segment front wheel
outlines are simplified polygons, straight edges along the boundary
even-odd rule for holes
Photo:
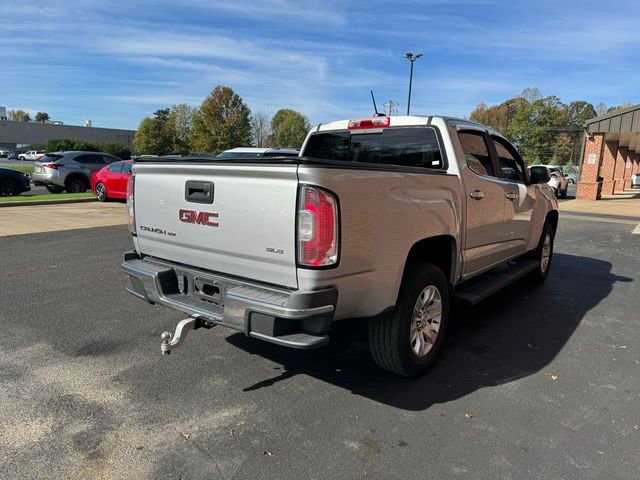
[[[0,196],[16,196],[20,194],[20,187],[17,181],[10,179],[4,179],[0,180]]]
[[[394,312],[369,320],[369,345],[374,362],[383,369],[407,377],[416,377],[424,374],[433,366],[442,347],[449,317],[449,288],[447,280],[441,270],[433,264],[417,263],[406,276]]]
[[[549,222],[545,222],[540,240],[537,249],[531,253],[530,257],[538,263],[537,268],[530,273],[530,279],[536,283],[543,283],[546,279],[549,273],[551,266],[553,254],[553,245],[555,232],[553,227]]]

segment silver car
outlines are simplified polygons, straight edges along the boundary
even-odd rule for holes
[[[60,193],[65,190],[70,193],[77,193],[84,192],[91,188],[91,178],[94,173],[109,164],[120,161],[120,159],[112,155],[100,152],[70,151],[48,153],[34,164],[35,169],[31,181],[37,186],[44,186],[52,193]]]

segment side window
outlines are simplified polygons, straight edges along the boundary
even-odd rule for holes
[[[128,163],[122,163],[122,173],[125,174],[132,174],[132,164]]]
[[[108,171],[112,173],[122,173],[124,164],[119,162],[115,162],[117,163],[113,163],[107,167]]]
[[[74,159],[76,162],[84,164],[93,163],[91,160],[91,156],[89,155],[82,155],[80,156],[79,156]]]
[[[461,143],[466,163],[469,168],[479,175],[488,176],[494,176],[493,166],[483,132],[471,130],[466,131],[459,131],[458,136]]]
[[[501,172],[501,177],[511,181],[524,182],[526,178],[522,164],[516,160],[517,154],[511,145],[501,139],[496,137],[492,137],[493,143],[495,147]]]
[[[103,160],[101,155],[91,154],[86,154],[75,158],[75,161],[84,164],[104,164]]]

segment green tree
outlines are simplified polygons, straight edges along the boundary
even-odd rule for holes
[[[294,110],[288,109],[280,109],[273,117],[271,121],[272,141],[274,145],[278,147],[299,148],[301,147],[310,128],[308,119],[300,113]]]
[[[14,121],[30,122],[31,120],[29,113],[21,109],[17,109],[15,110],[10,110],[8,113],[8,119]]]
[[[48,140],[45,150],[48,152],[71,151],[76,150],[75,145],[75,140],[71,139],[67,139],[63,138],[64,139],[52,139]]]
[[[171,152],[173,144],[173,135],[168,127],[170,108],[156,110],[158,111],[154,112],[154,118],[146,117],[140,122],[139,126],[134,138],[134,144],[137,151],[143,153],[154,155],[164,155]]]
[[[247,146],[251,144],[251,133],[250,110],[239,95],[234,92],[231,88],[223,86],[216,86],[203,102],[193,118],[191,137],[192,148],[197,151],[203,152],[218,153],[224,150],[241,146]]]
[[[498,105],[488,106],[482,102],[470,113],[470,118],[493,128],[512,140],[524,158],[529,163],[557,163],[561,164],[578,160],[583,132],[584,123],[597,115],[595,106],[585,101],[574,101],[567,105],[555,96],[540,98],[539,90],[532,88],[524,90],[521,94]]]
[[[95,144],[81,140],[65,138],[60,139],[51,139],[47,142],[45,150],[48,152],[65,151],[98,151],[108,153],[122,159],[127,159],[131,157],[131,151],[126,145],[115,142],[107,142]]]
[[[131,159],[131,150],[125,145],[121,143],[117,142],[104,142],[97,145],[99,151],[113,155],[121,159]]]
[[[35,122],[41,123],[45,123],[50,120],[50,117],[48,113],[44,112],[37,112],[35,116]]]

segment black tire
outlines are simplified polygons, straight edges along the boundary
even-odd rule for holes
[[[4,179],[0,179],[0,196],[15,196],[20,195],[21,191],[19,183],[15,180],[11,178],[6,178]]]
[[[65,183],[65,188],[68,193],[84,193],[88,188],[87,181],[83,177],[75,176],[68,179]]]
[[[407,274],[400,292],[397,304],[392,312],[370,320],[368,328],[369,344],[373,360],[380,367],[390,372],[407,377],[416,377],[424,374],[433,366],[442,347],[449,319],[449,287],[446,278],[440,269],[434,265],[426,263],[417,263]],[[423,356],[419,356],[414,350],[412,339],[412,322],[414,318],[414,310],[421,294],[434,286],[440,295],[441,315],[439,321],[437,333],[433,342],[425,343],[431,345],[428,350]],[[427,320],[422,324],[422,328],[413,331],[418,343],[418,335],[427,335],[423,331],[430,330],[437,322],[427,316]],[[435,305],[431,302],[427,307]]]
[[[102,182],[98,182],[95,187],[95,193],[96,197],[100,202],[104,202],[108,200],[108,196],[107,192],[106,187]]]
[[[50,193],[57,194],[61,193],[64,191],[64,187],[61,187],[53,185],[46,185],[45,187]]]
[[[538,264],[537,268],[530,273],[529,276],[530,280],[534,283],[541,284],[545,281],[551,268],[553,253],[553,246],[555,234],[555,231],[553,227],[549,222],[545,222],[541,236],[537,248],[529,256],[529,258],[535,260]],[[548,236],[549,240],[548,262],[544,263],[543,260],[543,255],[545,248],[545,243]]]

